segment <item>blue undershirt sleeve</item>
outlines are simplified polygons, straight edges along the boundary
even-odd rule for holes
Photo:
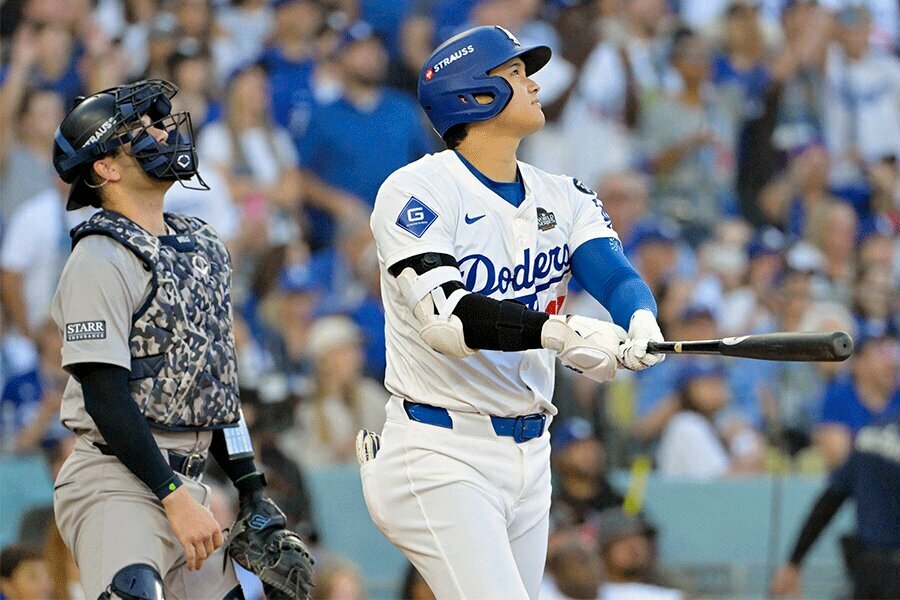
[[[649,288],[632,266],[624,254],[620,243],[615,238],[595,238],[580,245],[572,255],[572,269],[574,278],[586,291],[609,311],[614,322],[627,330],[633,313],[641,309],[647,309],[657,316],[657,304]]]

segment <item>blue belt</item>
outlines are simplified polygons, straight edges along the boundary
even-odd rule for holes
[[[537,413],[515,417],[503,417],[489,416],[496,435],[513,437],[516,443],[521,443],[532,439],[541,437],[545,431],[546,415]],[[425,404],[412,402],[404,400],[403,404],[405,412],[411,420],[418,422],[451,429],[453,428],[452,418],[446,409]]]

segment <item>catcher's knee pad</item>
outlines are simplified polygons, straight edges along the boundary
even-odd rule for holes
[[[99,596],[97,600],[164,600],[162,578],[155,568],[146,564],[133,564],[122,568],[114,576],[106,591]]]
[[[228,594],[222,600],[246,600],[241,586],[239,585],[228,592]],[[266,599],[268,600],[268,595]]]

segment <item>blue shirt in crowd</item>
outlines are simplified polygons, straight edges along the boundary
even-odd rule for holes
[[[713,59],[712,66],[712,78],[714,84],[725,87],[730,85],[738,87],[741,91],[743,104],[742,108],[743,116],[749,119],[760,117],[764,109],[764,98],[769,85],[770,77],[768,69],[763,64],[758,64],[749,69],[739,69],[734,66],[728,56],[724,54],[720,54]]]
[[[0,438],[5,442],[11,442],[22,428],[30,422],[38,412],[43,391],[38,366],[38,357],[32,345],[26,339],[16,335],[6,335],[0,342]]]
[[[306,133],[297,142],[301,165],[315,174],[325,182],[358,197],[373,207],[378,189],[388,176],[396,170],[420,158],[433,150],[433,144],[427,133],[419,108],[411,98],[401,92],[385,89],[373,108],[359,109],[344,98],[314,108]],[[322,211],[309,210],[311,244],[316,247],[329,244],[334,234],[333,220]]]
[[[827,385],[823,397],[821,423],[836,423],[846,426],[854,435],[862,428],[871,424],[880,418],[886,418],[900,414],[900,387],[896,387],[891,393],[887,404],[883,410],[877,413],[872,411],[862,403],[859,393],[854,383],[852,376],[846,375],[835,380]]]
[[[275,46],[266,49],[260,58],[260,63],[269,75],[273,116],[277,124],[287,129],[296,140],[304,134],[309,122],[315,101],[313,91],[313,79],[316,63],[312,58],[295,61],[290,60],[284,56],[280,49]]]

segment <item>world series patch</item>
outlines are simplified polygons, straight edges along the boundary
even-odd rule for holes
[[[65,337],[66,341],[98,340],[106,338],[106,325],[105,320],[97,320],[95,321],[84,321],[80,322],[66,323],[65,328]]]
[[[555,216],[553,212],[549,212],[539,206],[537,209],[537,218],[538,226],[541,231],[546,231],[555,228],[557,224]]]

